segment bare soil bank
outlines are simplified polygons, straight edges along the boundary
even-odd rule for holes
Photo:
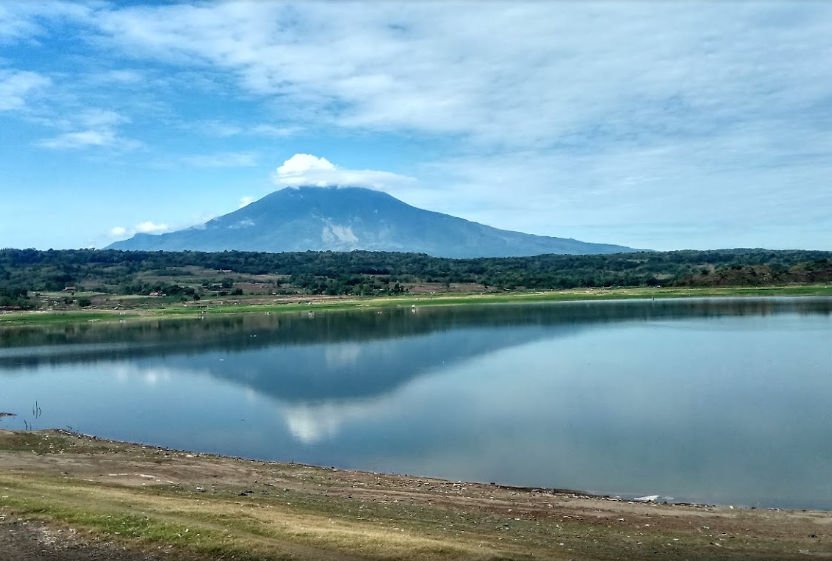
[[[58,431],[22,432],[0,431],[0,561],[186,559],[437,559],[507,560],[512,559],[610,560],[615,559],[753,559],[757,560],[832,559],[832,512],[732,509],[728,507],[643,504],[545,489],[524,489],[290,464],[269,463],[190,453],[102,440]]]

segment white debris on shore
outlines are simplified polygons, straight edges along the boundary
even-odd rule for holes
[[[660,497],[660,495],[649,495],[641,497],[637,497],[631,500],[638,502],[657,502]]]

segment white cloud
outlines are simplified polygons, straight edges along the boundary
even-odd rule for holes
[[[106,129],[113,128],[119,125],[130,122],[129,118],[115,111],[95,108],[90,108],[80,113],[77,119],[78,123],[86,127],[97,129]]]
[[[312,155],[299,153],[294,155],[277,168],[277,173],[280,177],[287,178],[305,173],[324,172],[330,172],[335,170],[335,166],[325,158]]]
[[[256,2],[117,9],[101,15],[100,26],[116,45],[138,54],[181,64],[209,65],[233,73],[247,92],[271,97],[288,108],[304,107],[310,117],[352,127],[456,133],[487,144],[535,146],[610,120],[613,126],[622,119],[640,118],[631,111],[641,105],[662,105],[676,96],[688,108],[734,119],[757,108],[789,101],[806,103],[827,91],[820,74],[832,10],[821,4],[805,5],[794,13],[782,6],[713,3],[670,6],[640,4],[548,3],[485,3],[472,10],[470,3],[416,4],[383,3],[365,7],[336,3],[309,3],[289,8],[283,4]]]
[[[166,232],[170,229],[167,224],[158,224],[151,221],[145,221],[136,225],[135,230],[138,233],[143,233],[154,234]]]
[[[45,139],[39,142],[38,145],[46,148],[55,149],[81,149],[91,147],[103,147],[111,145],[116,142],[116,136],[114,132],[109,130],[85,130],[61,134],[51,138]]]
[[[92,12],[92,7],[81,3],[49,0],[33,2],[26,1],[18,2],[0,2],[0,42],[35,41],[40,36],[46,34],[46,29],[43,24],[46,20],[61,19],[65,21],[83,21],[88,20]]]
[[[27,71],[13,71],[0,69],[0,111],[6,111],[19,110],[25,107],[27,98],[39,93],[51,84],[51,78],[38,73]]]
[[[239,202],[239,208],[243,208],[243,207],[247,206],[256,200],[256,198],[252,196],[247,196],[242,197]]]
[[[222,152],[218,153],[194,155],[190,156],[185,156],[181,159],[185,164],[196,167],[211,168],[238,167],[251,167],[257,165],[258,156],[256,153],[248,152]]]
[[[130,123],[130,119],[115,111],[91,108],[81,112],[76,116],[68,116],[68,123],[57,122],[57,124],[77,129],[70,132],[64,133],[39,141],[37,145],[44,148],[59,150],[77,150],[91,148],[105,148],[113,150],[132,150],[138,148],[142,143],[119,135],[118,127],[123,124]]]
[[[109,237],[115,239],[126,239],[138,233],[153,234],[161,234],[172,230],[173,229],[166,224],[162,223],[156,223],[152,221],[143,221],[130,228],[122,226],[118,226],[112,227],[108,233]]]
[[[17,40],[21,38],[34,36],[42,32],[41,26],[37,24],[34,18],[22,13],[16,13],[15,6],[8,3],[2,3],[0,6],[0,39],[7,41]]]
[[[129,85],[138,84],[146,80],[146,77],[139,71],[127,69],[114,69],[100,73],[94,76],[94,79],[102,83],[107,83],[123,85]]]
[[[205,120],[193,123],[189,123],[186,127],[197,131],[207,136],[218,138],[227,138],[237,136],[257,136],[277,138],[287,138],[300,132],[300,127],[294,126],[280,126],[264,124],[251,126],[249,125],[219,120]]]
[[[204,121],[199,121],[188,126],[208,136],[223,138],[239,135],[244,129],[239,125],[218,120],[208,120]]]
[[[300,132],[302,129],[297,126],[279,126],[262,124],[264,125],[257,125],[247,130],[252,134],[269,137],[280,138],[290,137]]]
[[[325,158],[307,154],[295,154],[278,167],[272,175],[272,179],[276,185],[285,187],[312,186],[322,187],[329,186],[355,186],[370,187],[381,189],[414,182],[413,178],[389,172],[376,170],[355,170],[338,167]]]

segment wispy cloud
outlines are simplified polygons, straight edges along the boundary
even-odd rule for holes
[[[208,136],[220,138],[232,137],[241,134],[244,129],[241,125],[217,120],[206,120],[187,124],[188,127]]]
[[[593,3],[561,3],[483,4],[473,11],[470,3],[407,6],[391,3],[358,10],[351,4],[308,4],[290,9],[280,3],[234,3],[127,9],[102,14],[101,28],[118,45],[149,57],[180,63],[212,65],[236,73],[243,88],[258,95],[288,97],[287,103],[314,108],[315,114],[345,126],[460,133],[488,143],[532,146],[595,129],[599,123],[648,125],[659,116],[675,112],[704,114],[731,122],[765,106],[774,111],[780,101],[808,103],[827,89],[816,82],[797,92],[793,79],[818,75],[818,49],[827,33],[831,7],[813,4],[796,9],[738,4],[703,4],[680,6],[633,4],[605,5],[603,12]],[[798,13],[791,21],[778,19],[782,11]],[[665,108],[658,112],[632,109],[644,107]]]
[[[82,149],[92,147],[107,147],[115,145],[119,139],[112,130],[83,130],[58,135],[54,137],[48,138],[40,141],[38,145],[45,148],[60,150],[64,150]]]
[[[226,138],[243,135],[250,136],[258,136],[278,138],[287,138],[300,132],[300,127],[294,126],[281,126],[264,124],[256,125],[250,125],[219,120],[206,120],[190,123],[186,126],[207,136],[219,138]]]
[[[245,167],[251,167],[257,165],[259,155],[252,152],[219,152],[221,153],[201,154],[181,157],[181,161],[189,166],[206,168]]]
[[[101,82],[108,83],[112,83],[128,85],[137,84],[146,80],[146,78],[140,71],[127,69],[113,69],[98,74],[97,77]]]
[[[4,70],[0,69],[0,111],[6,111],[19,110],[25,107],[29,96],[36,95],[51,85],[52,82],[50,78],[39,73],[27,71]]]
[[[77,122],[83,126],[94,128],[112,128],[130,122],[129,118],[115,111],[100,109],[87,109],[78,115]]]
[[[369,169],[362,170],[346,169],[335,165],[325,158],[307,154],[295,154],[279,166],[272,175],[273,182],[277,185],[282,187],[313,186],[358,186],[378,188],[383,188],[414,182],[412,178],[389,172]]]
[[[0,42],[34,41],[47,33],[45,22],[60,20],[77,22],[87,20],[91,15],[93,10],[91,6],[79,3],[64,1],[47,0],[36,2],[6,2],[0,3]]]
[[[247,130],[254,135],[258,135],[267,137],[282,138],[290,137],[297,134],[302,131],[302,127],[296,126],[280,126],[264,124],[256,125]]]
[[[77,116],[71,117],[69,126],[76,129],[38,142],[38,146],[45,148],[59,150],[77,150],[89,148],[104,148],[116,150],[132,150],[140,146],[140,142],[121,136],[117,130],[120,125],[130,122],[130,119],[114,111],[97,109],[88,109]]]

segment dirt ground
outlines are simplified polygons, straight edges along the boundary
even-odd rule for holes
[[[173,559],[171,551],[147,552],[128,548],[110,541],[95,540],[87,536],[79,537],[77,532],[71,529],[59,528],[52,528],[42,522],[28,521],[15,517],[0,519],[0,561],[159,561]]]
[[[250,461],[106,441],[57,431],[25,433],[0,432],[0,561],[60,560],[257,559],[743,559],[832,559],[832,513],[770,509],[748,510],[727,507],[638,503],[548,489],[525,489],[299,465]]]

